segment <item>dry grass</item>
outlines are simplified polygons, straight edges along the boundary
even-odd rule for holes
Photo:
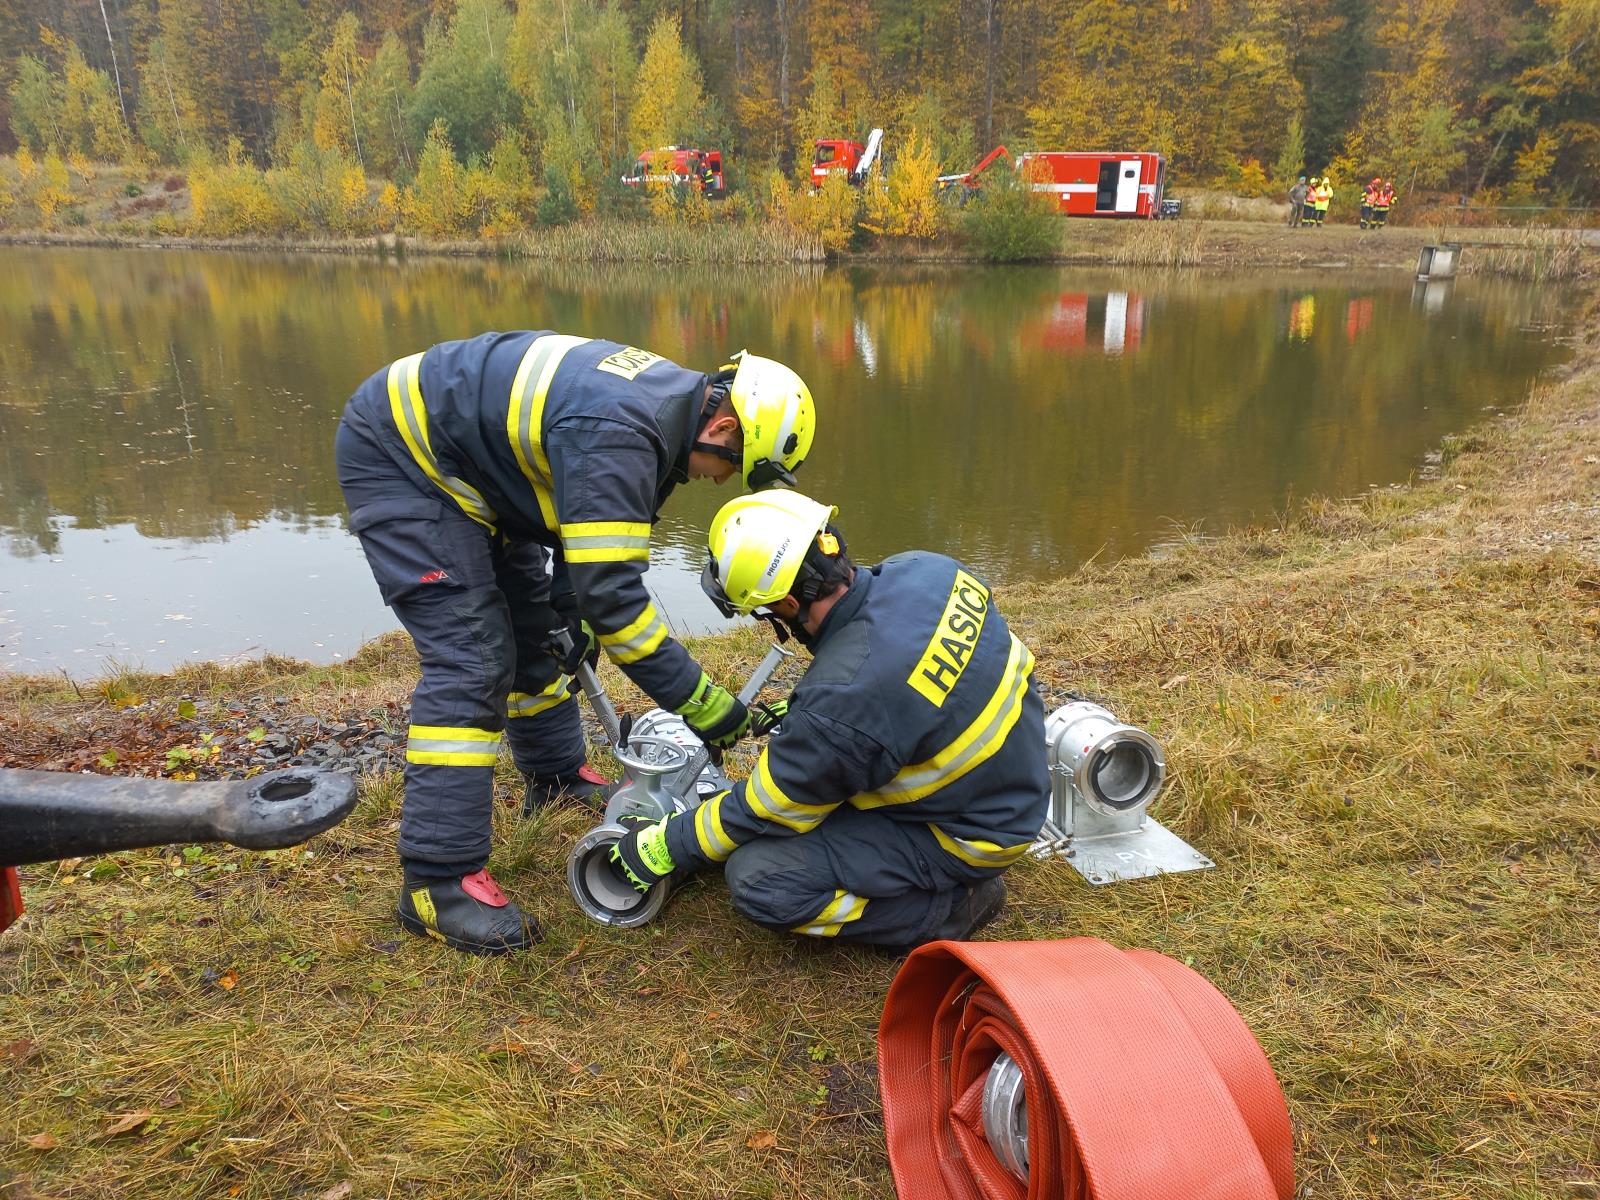
[[[1170,193],[1182,200],[1184,218],[1213,219],[1248,222],[1286,224],[1289,212],[1288,200],[1282,196],[1260,197],[1244,197],[1216,190],[1181,188]]]
[[[1600,701],[1592,687],[1600,616],[1600,361],[1592,346],[1572,379],[1538,389],[1524,412],[1456,443],[1438,481],[1349,503],[1310,503],[1278,523],[1003,596],[1052,696],[1068,685],[1100,695],[1165,738],[1175,777],[1158,815],[1220,862],[1216,871],[1091,890],[1064,868],[1027,863],[1013,872],[1013,903],[992,937],[1095,935],[1189,960],[1238,1004],[1280,1073],[1295,1120],[1303,1195],[1368,1200],[1516,1200],[1597,1195],[1600,949]],[[589,819],[559,811],[522,826],[500,813],[495,871],[547,924],[545,948],[516,960],[472,961],[403,936],[390,921],[398,780],[369,780],[358,813],[305,852],[151,851],[25,872],[30,915],[0,943],[0,1169],[15,1176],[10,1197],[316,1197],[346,1181],[352,1197],[888,1197],[891,1193],[872,1073],[875,1021],[894,964],[847,948],[795,944],[734,919],[718,880],[687,889],[656,926],[632,933],[594,928],[565,900],[564,853]],[[302,671],[286,665],[138,680],[139,688],[223,694],[275,690],[313,708],[335,692],[386,697],[407,684],[409,654],[393,639],[344,668]],[[65,720],[101,700],[48,681],[11,681],[0,698],[35,720]],[[762,645],[751,631],[698,647],[721,674],[748,670]],[[104,1137],[119,1113],[149,1111],[138,1130]]]
[[[716,221],[700,225],[675,222],[592,220],[559,227],[531,230],[512,238],[512,253],[525,257],[571,261],[749,263],[808,263],[825,261],[825,252],[817,238],[784,222],[748,222]]]
[[[1203,221],[1180,219],[1173,221],[1143,221],[1130,223],[1130,228],[1119,244],[1111,253],[1111,261],[1119,265],[1188,268],[1200,266],[1206,260],[1207,226]]]
[[[1461,262],[1462,273],[1499,275],[1538,282],[1554,282],[1571,280],[1583,274],[1587,268],[1585,236],[1578,230],[1526,228],[1496,246],[1471,246],[1464,252]]]

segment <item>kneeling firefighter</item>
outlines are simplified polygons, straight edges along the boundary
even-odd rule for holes
[[[644,586],[652,521],[674,487],[689,479],[724,481],[738,471],[747,487],[791,480],[813,441],[813,400],[799,375],[780,363],[748,353],[710,376],[620,343],[544,332],[515,332],[444,343],[391,364],[368,379],[349,401],[335,439],[335,455],[351,521],[385,601],[415,641],[422,675],[412,699],[399,848],[405,875],[397,915],[406,929],[479,954],[526,948],[539,930],[489,877],[493,770],[503,735],[527,784],[525,813],[562,794],[585,799],[606,782],[588,768],[571,676],[600,649],[660,706],[678,713],[712,746],[727,747],[749,730],[747,709],[670,637]],[[572,635],[572,651],[558,658],[550,640],[563,627]]]
[[[986,585],[954,559],[931,552],[907,552],[872,567],[855,567],[832,520],[837,510],[790,491],[769,491],[728,502],[713,521],[702,586],[725,615],[765,610],[810,649],[814,660],[788,700],[758,718],[757,731],[777,725],[748,779],[709,798],[696,809],[654,822],[640,816],[613,851],[613,863],[642,891],[673,874],[723,865],[735,909],[766,928],[906,949],[930,940],[966,938],[998,913],[1006,896],[1000,873],[1025,854],[1046,817],[1048,795],[1042,703],[1031,683],[1033,657],[994,608]]]

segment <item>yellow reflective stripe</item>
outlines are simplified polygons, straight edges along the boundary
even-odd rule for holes
[[[656,651],[669,634],[660,620],[652,603],[647,603],[639,616],[622,629],[611,633],[600,632],[598,637],[609,658],[618,665],[633,663]]]
[[[424,354],[419,353],[398,360],[390,365],[387,379],[392,417],[413,458],[432,482],[453,499],[466,515],[493,531],[496,515],[479,492],[463,480],[443,474],[431,448],[426,408],[419,384],[420,364]]]
[[[725,791],[717,793],[699,806],[695,816],[695,829],[698,843],[702,853],[712,861],[719,862],[725,861],[737,847],[724,828],[720,810],[722,801],[729,793]]]
[[[776,783],[770,770],[769,747],[763,747],[756,766],[746,783],[745,800],[755,815],[802,833],[810,831],[836,806],[827,804],[817,805],[797,802],[788,797]]]
[[[862,809],[918,801],[958,780],[999,751],[1018,719],[1034,661],[1032,654],[1013,634],[1007,663],[998,687],[980,714],[957,738],[927,761],[903,768],[892,780],[875,791],[852,799],[852,804]]]
[[[525,352],[514,378],[508,405],[507,436],[522,472],[531,485],[546,527],[553,530],[558,524],[552,490],[552,471],[542,444],[542,426],[545,404],[555,372],[567,352],[591,339],[566,335],[551,334],[534,339]]]
[[[804,935],[830,937],[836,936],[844,925],[859,919],[864,912],[867,902],[866,898],[856,896],[846,891],[840,890],[835,892],[833,900],[812,921],[793,928],[792,932]]]
[[[442,938],[437,929],[437,920],[436,907],[427,888],[418,888],[411,891],[411,898],[418,917],[424,924],[429,935],[438,938]]]
[[[492,767],[496,764],[501,737],[500,732],[467,727],[449,727],[410,725],[405,759],[412,764],[464,767]]]
[[[1026,842],[1009,847],[979,839],[972,840],[956,838],[946,833],[935,824],[929,823],[928,827],[932,830],[942,848],[965,863],[977,867],[1008,867],[1026,853],[1032,843]]]
[[[608,536],[615,535],[649,537],[651,530],[650,522],[593,521],[564,523],[561,527],[561,532],[564,539],[568,537]]]
[[[485,730],[474,727],[446,727],[411,724],[408,729],[409,735],[414,738],[453,740],[467,742],[489,742],[498,743],[503,735],[498,731]]]
[[[570,692],[571,676],[560,674],[557,679],[537,694],[510,692],[507,699],[507,717],[516,718],[531,717],[575,698]]]
[[[569,563],[648,560],[651,526],[646,522],[597,521],[562,524],[561,531],[564,558]]]

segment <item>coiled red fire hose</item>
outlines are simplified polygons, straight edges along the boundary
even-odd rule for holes
[[[1041,942],[933,943],[912,953],[890,986],[879,1031],[880,1084],[890,1160],[900,1200],[1291,1200],[1294,1191],[1291,1135],[1284,1095],[1262,1049],[1227,999],[1199,974],[1156,951],[1118,949],[1096,938]],[[1020,1066],[1026,1097],[1026,1182],[1007,1169],[985,1136],[984,1086],[1001,1052]]]
[[[23,905],[17,872],[14,867],[0,868],[0,932],[2,932],[17,920],[23,912]]]

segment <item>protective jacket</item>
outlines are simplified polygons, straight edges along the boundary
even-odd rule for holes
[[[513,332],[446,342],[397,361],[364,382],[347,407],[346,420],[364,426],[422,487],[440,492],[477,523],[510,539],[540,542],[553,552],[554,605],[587,618],[611,660],[662,707],[679,708],[699,686],[703,671],[668,633],[644,586],[652,522],[669,494],[683,480],[709,379],[652,353],[609,341],[542,332]],[[398,497],[366,504],[350,513],[352,528],[365,527],[408,502]]]
[[[726,860],[738,847],[759,837],[808,834],[844,803],[929,830],[936,848],[966,867],[1004,869],[1025,853],[1046,816],[1048,786],[1041,700],[1030,682],[1034,658],[993,608],[988,587],[954,559],[931,552],[909,552],[857,570],[850,588],[827,615],[813,642],[814,661],[791,695],[788,714],[762,751],[749,778],[667,823],[667,846],[678,869],[695,869]]]

